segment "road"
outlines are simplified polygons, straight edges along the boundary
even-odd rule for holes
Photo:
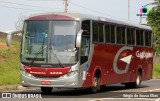
[[[14,91],[14,93],[27,94],[33,94],[35,93],[41,95],[43,99],[34,99],[30,100],[28,99],[24,99],[23,100],[30,101],[42,101],[40,100],[47,101],[51,101],[49,100],[56,101],[109,101],[116,101],[120,100],[125,101],[160,101],[160,78],[158,81],[158,79],[156,80],[151,80],[142,82],[142,86],[138,88],[131,89],[127,89],[122,85],[118,84],[114,85],[109,85],[105,87],[107,88],[95,94],[91,94],[89,93],[84,89],[53,89],[53,91],[51,94],[47,95],[42,94],[40,89],[29,90],[25,91]],[[1,99],[1,101],[5,101],[10,99]],[[16,99],[15,101],[20,100],[22,100],[23,99]],[[13,101],[15,100],[13,98],[12,101]],[[149,93],[146,93],[147,92]],[[48,99],[49,98],[51,99]]]

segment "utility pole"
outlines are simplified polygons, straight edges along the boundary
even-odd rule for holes
[[[67,12],[68,8],[67,9],[68,5],[68,0],[64,0],[64,12]]]
[[[130,0],[128,0],[128,20],[130,20]]]

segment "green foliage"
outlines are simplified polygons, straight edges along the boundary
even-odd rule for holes
[[[156,78],[160,78],[160,64],[154,64],[153,73],[153,77]]]
[[[20,54],[19,56],[20,50],[20,44],[17,42],[12,42],[12,46],[11,47],[7,47],[5,43],[5,40],[2,40],[1,38],[0,43],[0,76],[1,74],[0,79],[0,85],[9,85],[16,84],[20,83],[20,62],[19,58]]]
[[[158,7],[154,7],[149,13],[147,19],[149,27],[150,26],[151,26],[155,35],[155,37],[157,41],[155,42],[157,42],[154,46],[155,52],[158,54],[160,54],[160,6],[156,6]]]

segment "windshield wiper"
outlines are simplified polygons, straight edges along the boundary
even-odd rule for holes
[[[43,56],[43,52],[47,47],[48,46],[44,47],[44,39],[43,37],[43,42],[41,47],[37,53],[36,54],[36,55],[32,60],[30,64],[32,65],[34,63],[35,59],[36,57],[37,59],[37,57],[41,52],[42,54],[42,58]]]
[[[64,68],[61,63],[61,62],[55,53],[54,54],[54,49],[52,49],[51,44],[51,38],[50,41],[50,51],[53,50],[53,52],[50,53],[53,54],[58,63],[59,66]]]
[[[59,66],[62,67],[63,67],[61,63],[61,62],[57,56],[54,52],[51,52],[54,56],[57,61]]]

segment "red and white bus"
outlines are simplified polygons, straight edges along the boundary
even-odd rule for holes
[[[122,83],[127,87],[136,87],[140,85],[141,81],[148,80],[152,78],[153,61],[153,54],[152,39],[153,35],[152,31],[150,27],[133,23],[121,21],[116,20],[108,18],[96,17],[84,14],[72,13],[50,13],[48,14],[43,14],[35,15],[30,17],[25,20],[24,25],[21,48],[21,69],[20,67],[21,81],[22,85],[26,87],[29,86],[36,86],[41,87],[42,92],[47,93],[51,92],[53,88],[88,88],[94,93],[101,88],[105,87],[105,85],[110,84]]]

